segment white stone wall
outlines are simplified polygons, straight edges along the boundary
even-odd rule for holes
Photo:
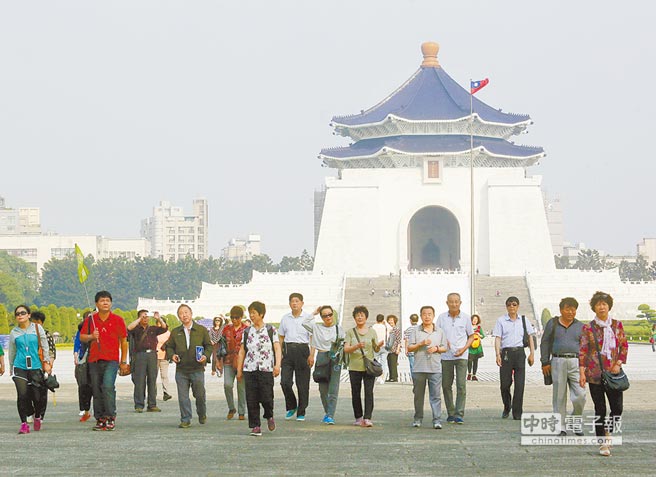
[[[449,310],[446,304],[448,293],[455,292],[460,294],[462,302],[461,310],[470,315],[470,296],[469,273],[453,273],[403,272],[401,276],[401,324],[404,331],[410,324],[409,318],[412,313],[420,314],[420,307],[427,305],[434,306],[436,317]]]
[[[253,301],[260,301],[266,304],[267,310],[265,322],[279,322],[282,316],[289,312],[288,298],[290,293],[299,292],[304,295],[305,311],[312,312],[320,305],[329,304],[341,314],[342,294],[344,280],[342,275],[335,275],[306,272],[266,273],[254,272],[252,281],[242,285],[224,285],[203,283],[199,297],[175,297],[165,300],[158,300],[146,298],[139,298],[137,308],[143,308],[165,314],[175,314],[180,304],[185,303],[191,307],[194,315],[210,318],[219,314],[227,315],[231,307],[235,305],[247,306]]]
[[[613,297],[614,305],[610,315],[620,320],[635,319],[638,312],[637,307],[644,303],[656,307],[656,282],[638,283],[622,282],[616,269],[601,271],[557,270],[547,274],[539,273],[528,273],[526,277],[536,317],[540,319],[543,308],[548,308],[553,316],[559,314],[559,303],[562,298],[569,296],[574,297],[579,303],[577,318],[583,321],[589,321],[595,316],[589,305],[589,300],[596,291],[604,291]]]
[[[424,183],[422,168],[392,169],[350,169],[341,171],[342,178],[326,178],[326,197],[315,259],[315,270],[330,273],[345,273],[349,276],[374,276],[408,269],[408,225],[416,212],[426,206],[442,206],[455,215],[460,227],[460,262],[462,270],[468,271],[470,262],[470,208],[469,169],[444,167],[441,183]],[[526,270],[554,270],[553,257],[539,179],[525,178],[523,168],[476,168],[475,173],[475,213],[476,263],[480,274],[507,275],[523,275]]]

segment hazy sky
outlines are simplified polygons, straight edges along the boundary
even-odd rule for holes
[[[490,84],[477,94],[480,100],[509,112],[530,114],[535,124],[515,142],[544,147],[548,156],[529,172],[544,175],[544,189],[562,200],[566,239],[613,253],[630,254],[641,237],[656,235],[653,205],[654,152],[647,147],[654,136],[655,115],[654,8],[650,2],[619,3],[607,1],[339,1],[50,1],[13,1],[0,2],[0,192],[10,207],[39,206],[44,229],[64,234],[99,234],[112,237],[137,237],[141,219],[150,215],[158,200],[167,199],[190,212],[193,197],[207,197],[210,207],[210,250],[216,257],[229,238],[260,232],[264,251],[275,259],[313,249],[313,193],[333,171],[322,167],[317,155],[322,148],[348,144],[348,138],[332,136],[331,116],[356,113],[377,103],[412,75],[421,62],[420,43],[430,40],[440,42],[439,60],[446,71],[464,87],[470,79],[490,78]]]

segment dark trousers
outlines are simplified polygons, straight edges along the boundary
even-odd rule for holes
[[[148,408],[156,407],[156,401],[157,387],[156,383],[158,370],[157,353],[153,351],[151,352],[136,352],[132,360],[132,380],[134,384],[134,391],[133,395],[135,408],[143,409],[145,404],[146,386],[148,393]]]
[[[33,415],[35,419],[43,417],[44,411],[42,393],[47,393],[47,389],[43,384],[43,374],[41,370],[25,370],[14,367],[14,375],[13,379],[17,393],[17,409],[22,423],[27,422],[27,417]]]
[[[481,356],[482,355],[475,355],[469,354],[468,359],[468,374],[471,374],[476,375],[478,367],[478,361]]]
[[[615,416],[621,416],[623,409],[623,393],[616,391],[608,391],[604,389],[603,384],[597,384],[589,383],[590,394],[594,403],[596,420],[595,427],[595,432],[597,437],[604,437],[606,429],[609,429],[609,435],[612,430],[612,421]],[[606,398],[607,396],[610,407],[610,414],[609,416],[611,423],[604,427],[604,422],[607,415]]]
[[[503,412],[507,414],[511,412],[514,419],[520,419],[523,409],[523,398],[525,383],[525,371],[526,357],[523,349],[512,350],[502,349],[501,353],[502,361],[502,365],[500,369],[500,390],[504,408]],[[514,378],[514,391],[511,399],[510,387],[513,383]]]
[[[49,391],[45,384],[33,390],[37,396],[39,402],[38,407],[41,411],[41,418],[44,418],[47,410],[48,399],[48,395]]]
[[[350,370],[349,373],[351,388],[352,405],[354,413],[354,417],[357,419],[362,418],[367,419],[371,419],[374,407],[374,391],[375,377],[367,375],[365,371],[356,371]],[[365,403],[364,412],[363,414],[361,393],[363,381],[364,383],[364,391]]]
[[[297,416],[304,416],[308,405],[309,396],[310,368],[307,362],[309,354],[309,348],[308,344],[289,343],[284,344],[285,351],[282,359],[281,370],[281,387],[285,397],[286,411],[297,409]],[[294,374],[298,393],[298,401],[293,391],[294,378]]]
[[[388,365],[389,373],[389,381],[398,381],[398,355],[394,353],[390,352],[387,356]]]
[[[119,367],[119,361],[108,361],[100,360],[96,362],[88,363],[89,373],[91,380],[93,398],[94,418],[98,420],[102,418],[115,418],[116,414],[116,395],[115,382]]]
[[[81,385],[77,377],[77,372],[76,374],[76,378],[78,386],[78,393],[79,411],[89,411],[91,407],[92,391],[92,387],[90,383],[90,377],[87,375],[86,379],[86,383]],[[88,365],[87,367],[87,373],[88,375]]]
[[[274,401],[274,380],[272,372],[258,371],[244,371],[243,376],[245,383],[245,389],[248,415],[249,427],[261,427],[260,412],[260,404],[264,410],[263,418],[267,419],[273,417]]]

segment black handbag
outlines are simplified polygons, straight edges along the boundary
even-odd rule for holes
[[[602,384],[605,390],[608,391],[623,392],[629,389],[630,385],[628,378],[623,369],[621,367],[619,373],[615,374],[604,369],[603,362],[600,352],[599,346],[593,329],[593,336],[601,370],[602,371],[601,378]]]
[[[56,375],[52,374],[50,374],[45,380],[45,385],[51,392],[55,392],[55,389],[59,388],[60,386],[59,382],[57,380]]]
[[[365,367],[365,371],[368,376],[375,377],[380,377],[383,373],[383,368],[381,364],[375,359],[371,360],[365,356],[363,352],[363,359]]]
[[[227,356],[228,352],[226,340],[227,339],[223,336],[222,335],[217,344],[216,355],[219,358],[223,358],[223,357]]]
[[[383,373],[383,368],[381,364],[374,358],[373,360],[368,358],[365,354],[362,348],[359,348],[362,354],[366,375],[374,377],[380,377]],[[359,344],[360,341],[357,330],[354,327],[353,331]]]
[[[321,352],[317,354],[317,359],[314,367],[313,376],[313,380],[317,383],[325,382],[325,383],[330,381],[331,373],[331,360],[328,352]]]
[[[529,335],[527,331],[525,315],[522,315],[522,320],[524,332],[523,339],[523,347],[526,347],[525,348],[530,346],[529,342],[529,338],[533,340],[533,345],[534,352],[537,348],[537,339],[535,335]]]
[[[557,327],[559,317],[557,316],[552,319],[552,332],[550,337],[549,346],[549,358],[552,358],[553,345],[555,337],[556,325]],[[544,384],[548,386],[553,384],[553,378],[551,373],[544,375],[543,373]]]

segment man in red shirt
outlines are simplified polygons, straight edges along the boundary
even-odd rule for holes
[[[97,312],[86,319],[81,330],[89,330],[87,322],[90,321],[91,334],[80,334],[80,340],[89,344],[88,364],[93,394],[94,417],[98,420],[93,430],[108,430],[112,432],[115,428],[116,406],[116,395],[115,382],[117,373],[120,369],[122,374],[127,371],[127,356],[128,352],[127,331],[123,318],[111,312],[112,296],[108,291],[100,291],[95,296],[95,300]],[[119,348],[120,350],[120,365],[119,362]]]

